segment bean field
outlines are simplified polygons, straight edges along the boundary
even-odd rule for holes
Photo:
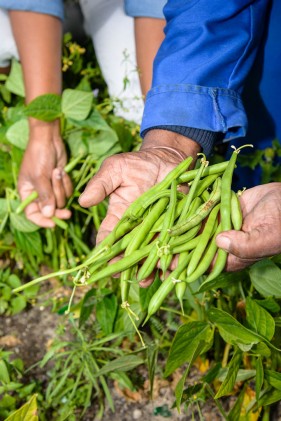
[[[242,222],[238,198],[244,191],[235,188],[235,175],[240,168],[259,169],[263,183],[281,180],[280,165],[281,148],[278,140],[273,140],[272,147],[262,151],[248,148],[234,149],[228,159],[220,146],[209,160],[201,153],[195,164],[189,157],[181,163],[159,183],[146,192],[129,207],[113,231],[99,245],[95,243],[96,234],[107,212],[108,200],[88,209],[79,206],[78,199],[89,180],[94,176],[104,159],[118,153],[136,151],[140,146],[139,125],[113,115],[114,102],[109,97],[93,54],[73,42],[69,34],[64,38],[64,89],[61,96],[49,94],[36,98],[27,107],[24,103],[24,89],[20,63],[13,61],[10,76],[0,75],[0,316],[0,420],[14,421],[21,420],[31,421],[122,420],[210,420],[247,421],[280,419],[281,381],[281,256],[264,259],[239,272],[224,272],[227,255],[222,249],[217,250],[215,236],[222,230],[240,229]],[[37,199],[35,194],[22,204],[16,187],[21,162],[28,140],[28,116],[47,121],[60,119],[63,138],[67,147],[69,161],[65,169],[72,179],[74,190],[66,206],[72,213],[71,220],[54,219],[56,228],[41,229],[25,217],[24,208],[29,200]],[[148,278],[152,280],[144,286],[140,282]],[[209,268],[217,252],[215,264]]]

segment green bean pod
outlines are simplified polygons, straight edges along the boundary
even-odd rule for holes
[[[153,271],[155,269],[157,262],[159,258],[159,251],[166,243],[169,236],[168,229],[173,225],[175,217],[175,213],[177,201],[177,185],[176,180],[173,180],[171,185],[170,194],[170,200],[169,204],[168,209],[165,213],[165,216],[163,222],[161,231],[159,235],[158,240],[156,244],[156,247],[152,249],[149,255],[141,267],[138,273],[137,278],[140,280],[146,279]]]
[[[212,174],[210,175],[205,177],[199,182],[196,190],[196,194],[197,196],[201,196],[205,190],[209,188],[215,181],[216,179],[219,175],[217,174]]]
[[[202,234],[200,235],[200,239],[195,249],[192,257],[187,268],[187,276],[190,276],[194,271],[203,255],[208,243],[214,229],[214,225],[216,224],[217,218],[218,213],[220,209],[220,205],[218,203],[212,210],[208,218],[203,230]]]
[[[217,245],[216,244],[216,237],[221,231],[221,224],[219,224],[216,231],[211,240],[202,259],[196,269],[191,275],[186,277],[186,282],[190,283],[196,281],[200,276],[204,275],[210,266],[215,255],[218,249]]]
[[[183,233],[187,231],[200,223],[204,219],[205,219],[214,207],[220,200],[221,192],[221,179],[219,176],[214,183],[214,188],[210,196],[209,200],[198,208],[196,212],[185,221],[179,224],[177,224],[169,231],[171,236],[175,236]]]
[[[175,292],[178,300],[180,304],[182,313],[184,314],[183,302],[183,298],[187,287],[187,285],[185,281],[186,277],[186,272],[185,268],[179,276],[177,280],[182,281],[175,284]],[[191,253],[185,251],[181,253],[180,252],[179,259],[178,264],[179,264],[184,260],[186,261],[187,265],[191,258]]]
[[[209,166],[208,166],[204,172],[204,177],[206,177],[210,175],[217,174],[217,175],[222,174],[225,170],[228,164],[228,160],[220,163]],[[191,170],[186,172],[179,176],[179,182],[182,183],[187,183],[193,180],[195,177],[197,173],[198,169],[194,169],[196,170]]]
[[[239,199],[237,194],[233,191],[232,190],[231,199],[231,219],[233,226],[235,230],[241,230],[243,219],[242,212]]]
[[[187,263],[186,261],[182,261],[173,272],[171,272],[169,276],[164,280],[158,289],[154,294],[151,299],[149,303],[147,316],[143,324],[145,324],[151,316],[157,312],[161,306],[164,300],[167,296],[173,289],[178,279],[178,278],[182,272],[186,267]]]

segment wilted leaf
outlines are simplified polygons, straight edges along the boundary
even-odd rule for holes
[[[37,395],[33,395],[30,400],[19,409],[9,416],[5,421],[38,421],[37,408],[37,401],[36,399]]]

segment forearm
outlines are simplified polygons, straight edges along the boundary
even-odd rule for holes
[[[23,73],[26,93],[26,102],[28,103],[38,96],[44,94],[48,93],[61,94],[61,55],[62,27],[61,20],[56,17],[50,15],[31,12],[19,11],[9,11],[13,31],[23,69]]]

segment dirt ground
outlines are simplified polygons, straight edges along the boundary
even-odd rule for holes
[[[61,316],[42,306],[35,306],[30,308],[26,311],[12,317],[2,317],[0,329],[0,346],[12,351],[20,358],[24,361],[26,367],[29,367],[37,362],[43,357],[50,342],[55,338],[57,325],[61,322]],[[106,407],[102,421],[164,421],[168,420],[175,421],[201,420],[197,412],[192,415],[192,411],[185,413],[179,414],[175,409],[171,409],[174,399],[173,385],[167,381],[156,378],[156,393],[153,401],[149,400],[144,393],[127,394],[120,390],[116,385],[112,384],[111,391],[115,407],[115,413]],[[202,405],[202,413],[205,421],[219,421],[224,419],[220,414],[212,400]],[[31,378],[36,378],[41,381],[46,381],[43,371],[36,367],[29,372]],[[94,404],[83,418],[83,421],[95,421],[95,408]],[[270,421],[281,421],[281,404],[279,404],[270,419]],[[233,400],[232,398],[225,401],[225,409],[229,411],[229,407],[233,405]],[[192,370],[190,375],[192,382],[198,375],[197,370]]]

